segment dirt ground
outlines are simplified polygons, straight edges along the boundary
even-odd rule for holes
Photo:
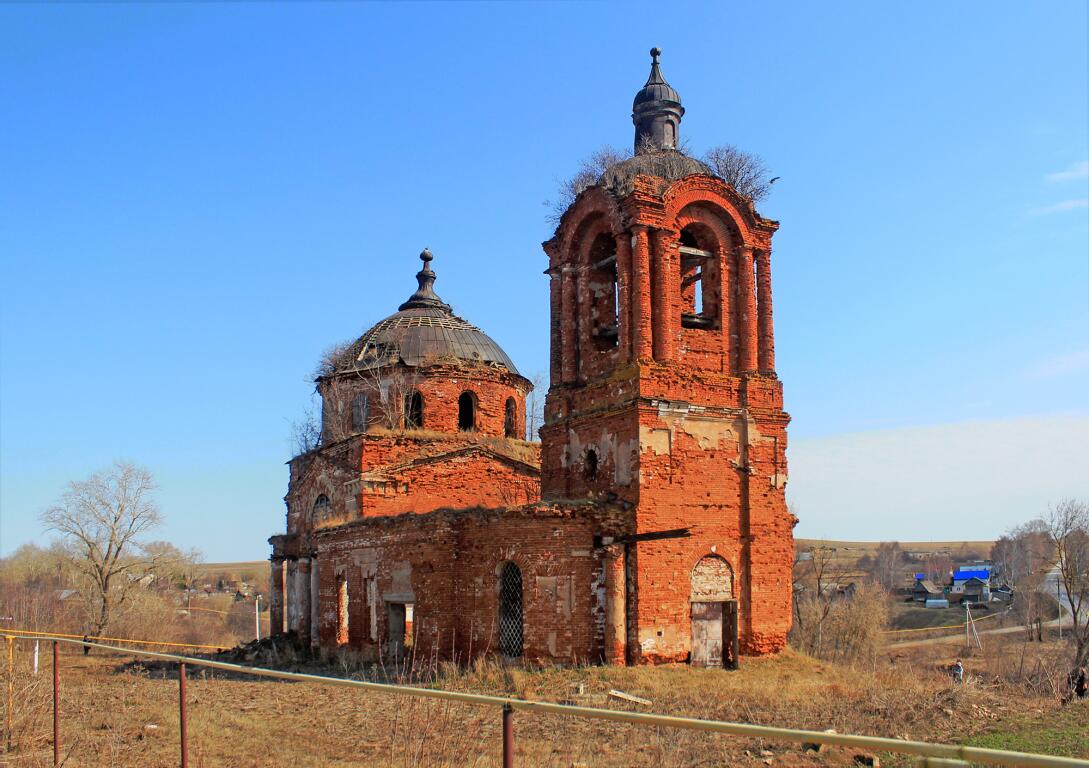
[[[1034,746],[1017,735],[1039,731],[1042,725],[1077,732],[1089,719],[1089,701],[1060,707],[1056,697],[1003,683],[978,660],[968,659],[968,683],[955,687],[939,667],[947,659],[903,654],[865,667],[830,666],[790,651],[771,658],[746,659],[738,672],[671,667],[619,669],[597,667],[521,669],[486,662],[466,671],[439,669],[430,684],[449,689],[512,695],[524,698],[800,728],[947,742],[981,739],[990,747],[1008,737],[1022,749]],[[496,766],[500,762],[501,716],[496,708],[426,701],[331,686],[228,677],[191,669],[188,689],[190,766]],[[96,652],[86,658],[77,651],[61,654],[62,753],[65,766],[166,766],[178,764],[178,685],[175,671],[129,665],[133,658]],[[516,766],[645,766],[824,765],[852,764],[855,752],[804,753],[799,745],[566,718],[515,713]],[[29,645],[21,643],[16,652],[14,727],[11,752],[0,752],[0,766],[21,767],[51,765],[51,659],[44,653],[39,676],[31,676]],[[1089,758],[1089,743],[1064,732],[1058,751]],[[649,708],[605,696],[613,688],[652,700]],[[883,765],[910,765],[908,758],[880,755]]]

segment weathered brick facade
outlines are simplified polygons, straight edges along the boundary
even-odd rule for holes
[[[325,647],[349,647],[373,659],[469,658],[488,653],[567,662],[726,664],[731,621],[745,654],[782,649],[789,629],[794,520],[785,505],[787,417],[775,368],[770,270],[771,238],[778,227],[706,166],[674,150],[683,109],[676,93],[660,76],[656,56],[649,81],[635,100],[636,155],[612,167],[575,200],[544,247],[549,259],[551,327],[550,386],[540,444],[522,442],[527,382],[489,338],[452,314],[431,290],[435,277],[426,251],[419,289],[403,306],[340,355],[317,382],[323,401],[323,445],[291,461],[286,534],[273,537],[273,620]]]

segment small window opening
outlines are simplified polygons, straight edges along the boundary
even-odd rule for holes
[[[364,393],[357,393],[353,399],[351,409],[352,427],[353,431],[358,432],[366,431],[369,420],[369,404],[367,395]]]
[[[313,505],[313,511],[312,515],[313,521],[318,522],[323,520],[328,516],[330,509],[330,503],[329,499],[325,494],[321,494],[316,499]]]
[[[476,400],[475,396],[472,392],[466,391],[459,396],[458,403],[458,429],[462,431],[474,431],[476,428]]]
[[[589,482],[596,480],[598,472],[598,456],[596,450],[590,448],[585,455],[583,465],[584,478]]]
[[[421,393],[415,391],[405,397],[404,420],[406,429],[422,429],[424,425],[424,401]]]
[[[522,575],[517,565],[511,562],[506,562],[501,567],[499,576],[499,646],[503,655],[509,658],[521,657],[523,650],[523,610]]]
[[[337,643],[340,645],[346,645],[349,641],[349,634],[348,630],[349,624],[349,599],[347,579],[344,574],[339,574],[337,578]]]
[[[514,397],[508,397],[505,404],[504,427],[504,433],[507,438],[518,438],[517,432],[516,403]]]

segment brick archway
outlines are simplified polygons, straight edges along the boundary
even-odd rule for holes
[[[712,554],[700,559],[692,569],[690,598],[691,614],[691,638],[690,659],[692,666],[713,667],[718,668],[732,666],[736,656],[737,616],[733,585],[733,570],[725,558]]]

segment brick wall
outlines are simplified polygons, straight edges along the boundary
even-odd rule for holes
[[[586,505],[530,505],[510,510],[441,510],[429,514],[372,519],[321,531],[317,537],[320,584],[320,638],[324,647],[337,647],[336,597],[339,579],[346,579],[350,597],[348,647],[376,660],[389,643],[388,603],[409,601],[414,605],[415,659],[455,659],[462,661],[498,651],[498,571],[505,562],[515,562],[522,574],[524,617],[524,658],[528,661],[594,662],[602,658],[601,629],[605,614],[601,591],[601,550],[595,548],[594,535],[623,528],[625,511]]]
[[[637,534],[688,528],[688,537],[631,543],[627,550],[627,656],[634,662],[685,661],[691,647],[691,576],[700,559],[714,555],[728,562],[739,607],[740,642],[745,653],[773,652],[784,646],[790,620],[793,517],[786,510],[786,424],[781,384],[774,373],[769,262],[771,237],[778,225],[760,217],[750,203],[718,179],[696,176],[674,182],[637,176],[632,194],[617,201],[598,188],[584,192],[563,218],[554,238],[545,244],[552,281],[552,375],[542,436],[542,497],[546,500],[618,498],[634,505],[633,525]],[[589,332],[595,299],[589,275],[592,243],[611,235],[618,245],[619,346],[605,354],[593,348]],[[681,233],[700,254],[680,253]],[[698,283],[703,314],[694,320]]]
[[[371,427],[402,428],[403,398],[416,390],[424,398],[423,428],[431,432],[455,433],[459,431],[459,398],[463,393],[470,392],[476,404],[475,431],[483,435],[505,437],[507,400],[513,400],[514,436],[521,438],[525,432],[525,399],[532,386],[525,378],[506,369],[451,361],[416,368],[400,364],[362,373],[344,373],[318,381],[318,391],[322,398],[322,433],[325,444],[335,443],[360,430],[353,421],[352,404],[358,394],[368,397],[368,420]]]

